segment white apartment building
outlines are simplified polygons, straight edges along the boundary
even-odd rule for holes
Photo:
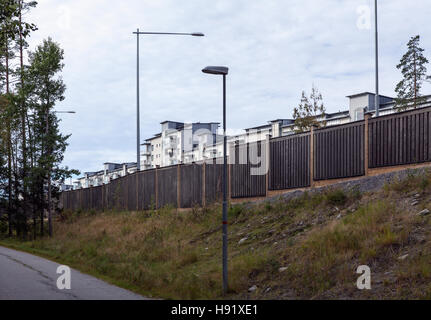
[[[100,186],[118,178],[137,172],[137,163],[125,163],[121,164],[113,163],[104,163],[104,170],[96,172],[86,172],[83,177],[79,178],[74,182],[73,189],[79,189]]]
[[[143,152],[141,155],[141,166],[142,170],[154,169],[162,166],[162,134],[160,133],[151,138],[146,140],[145,144],[142,144],[143,148]]]
[[[188,124],[172,121],[161,122],[161,133],[145,141],[142,156],[141,168],[145,170],[179,164],[197,162],[209,159],[219,158],[223,157],[223,136],[218,133],[219,123],[192,123]],[[263,125],[246,129],[239,133],[228,136],[228,156],[232,147],[236,144],[252,143],[265,140],[267,136],[276,137],[291,135],[295,133],[295,121],[291,119],[276,119]],[[333,113],[326,113],[317,117],[318,121],[325,122],[327,126],[339,125],[355,121],[363,120],[366,112],[375,116],[375,94],[367,92],[348,96],[350,109]],[[105,163],[104,171],[85,173],[85,176],[74,182],[74,189],[85,188],[101,185],[117,178],[136,172],[137,168],[136,163],[117,164],[113,163]],[[397,112],[394,99],[386,96],[380,96],[380,116]],[[431,96],[424,96],[424,102],[418,105],[418,108],[431,106]]]

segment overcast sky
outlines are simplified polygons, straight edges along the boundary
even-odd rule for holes
[[[63,77],[67,87],[66,100],[57,106],[57,110],[75,110],[77,115],[62,115],[62,130],[73,135],[63,164],[83,172],[101,170],[104,162],[131,162],[136,160],[136,37],[131,33],[139,27],[142,31],[205,32],[205,38],[157,36],[141,36],[141,89],[142,139],[149,138],[160,131],[160,122],[167,120],[186,122],[213,122],[222,120],[221,78],[202,74],[201,69],[208,65],[227,65],[230,69],[228,84],[228,125],[232,130],[261,125],[276,118],[290,118],[294,107],[298,105],[302,90],[309,92],[313,84],[322,92],[327,112],[334,112],[348,109],[347,95],[374,90],[374,18],[367,16],[367,10],[373,12],[373,0],[122,0],[38,0],[39,4],[26,19],[36,23],[39,29],[30,40],[31,49],[50,35],[65,51],[65,66]],[[393,96],[396,83],[400,80],[400,73],[396,68],[410,37],[420,33],[427,57],[431,60],[431,31],[429,25],[431,10],[429,0],[380,0],[381,94]],[[431,94],[431,85],[424,85],[423,94]]]

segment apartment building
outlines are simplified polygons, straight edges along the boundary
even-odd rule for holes
[[[141,169],[145,170],[179,164],[197,162],[208,159],[221,158],[223,154],[223,136],[218,133],[219,123],[187,123],[171,121],[161,122],[161,132],[153,137],[146,140],[143,146]],[[376,111],[375,100],[375,94],[368,92],[365,92],[348,96],[349,106],[348,110],[323,114],[316,117],[317,121],[324,122],[327,127],[362,120],[367,113],[375,116]],[[252,143],[265,140],[267,136],[276,137],[291,135],[295,133],[295,121],[291,119],[275,119],[263,125],[245,129],[241,133],[228,135],[228,156],[231,149],[235,144]],[[136,163],[126,163],[122,164],[106,163],[103,171],[86,173],[74,183],[74,189],[98,186],[123,176],[136,172],[137,168]],[[387,96],[380,96],[380,116],[398,112],[395,103],[395,99]],[[431,95],[422,97],[423,101],[415,107],[431,107]],[[412,102],[410,108],[414,107]]]
[[[141,155],[141,169],[145,170],[157,168],[162,166],[162,134],[160,133],[151,138],[146,140],[144,144],[142,144],[143,148],[143,152]]]
[[[79,189],[100,186],[118,178],[137,172],[137,166],[136,162],[134,163],[125,163],[121,164],[115,163],[104,163],[104,170],[96,172],[86,172],[83,177],[78,178],[73,185],[73,189]]]

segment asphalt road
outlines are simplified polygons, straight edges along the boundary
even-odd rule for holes
[[[57,279],[62,275],[57,273],[57,269],[60,265],[45,259],[25,253],[1,247],[0,248],[0,300],[146,300],[142,296],[106,283],[100,280],[71,269],[71,290],[59,290],[57,287]]]

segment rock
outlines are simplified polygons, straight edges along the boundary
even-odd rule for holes
[[[280,273],[287,271],[285,270],[288,270],[288,267],[283,267],[279,268],[279,270]]]
[[[267,293],[271,291],[272,289],[273,288],[269,287],[265,290],[265,293]]]
[[[417,199],[420,198],[420,194],[415,194],[414,197],[415,198]]]
[[[242,239],[237,243],[240,245],[247,241],[249,239],[246,237]]]
[[[273,244],[274,246],[278,245],[278,242],[276,242]]]
[[[426,216],[430,214],[430,210],[429,209],[426,209],[422,210],[422,211],[417,214],[421,216]]]
[[[337,207],[334,208],[336,212],[339,212],[341,210]]]
[[[404,261],[402,260],[404,260],[410,255],[406,254],[404,255],[399,257],[398,260]]]
[[[415,206],[419,204],[419,201],[416,200],[412,202],[411,205],[411,206]]]
[[[343,217],[342,216],[340,213],[339,215],[337,215],[336,219],[339,220]]]
[[[255,292],[257,290],[257,286],[255,285],[254,285],[248,289],[248,292]]]

